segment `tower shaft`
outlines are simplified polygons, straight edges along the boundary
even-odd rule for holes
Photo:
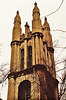
[[[32,29],[32,33],[30,30],[30,28],[27,22],[26,21],[25,28],[25,34],[21,34],[21,19],[19,15],[19,13],[17,10],[17,14],[14,20],[14,24],[12,36],[11,49],[11,61],[10,70],[11,70],[8,76],[9,85],[8,86],[8,99],[6,100],[58,100],[58,81],[56,80],[56,76],[54,60],[54,51],[52,43],[52,37],[50,33],[50,27],[47,21],[47,19],[46,17],[43,26],[41,24],[40,13],[39,9],[37,5],[37,3],[36,2],[33,11]]]

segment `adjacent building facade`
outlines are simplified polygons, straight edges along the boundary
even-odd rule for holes
[[[50,33],[50,26],[48,22],[46,16],[45,19],[44,24],[42,25],[40,17],[40,11],[37,5],[37,3],[36,2],[33,10],[32,31],[31,31],[29,26],[27,22],[26,21],[25,28],[25,34],[22,34],[21,21],[21,19],[19,15],[19,11],[17,11],[16,17],[14,19],[14,25],[12,34],[11,51],[11,57],[10,74],[8,76],[9,83],[8,86],[8,96],[7,100],[58,100],[58,81],[56,80],[56,76],[54,60],[54,51],[52,41],[52,37]]]
[[[60,86],[60,100],[66,100],[66,75],[65,75]]]
[[[64,69],[64,71],[62,77],[62,82],[60,84],[60,100],[66,100],[66,59],[65,61],[65,65],[63,69]]]

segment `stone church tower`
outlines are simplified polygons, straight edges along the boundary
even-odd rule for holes
[[[21,20],[18,10],[16,16],[14,20],[14,25],[12,34],[11,51],[11,57],[10,74],[8,76],[9,83],[8,86],[8,96],[7,100],[58,100],[58,81],[56,80],[56,76],[54,60],[54,51],[52,41],[52,37],[50,33],[50,27],[46,17],[43,25],[42,25],[40,17],[40,11],[37,5],[37,3],[36,2],[33,11],[32,29],[32,31],[30,31],[30,28],[27,22],[26,21],[25,28],[25,34],[22,34],[21,24]]]

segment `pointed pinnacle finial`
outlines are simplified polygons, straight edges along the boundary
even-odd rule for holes
[[[34,5],[36,6],[37,4],[35,1]]]
[[[17,15],[19,15],[19,11],[17,11]]]
[[[19,15],[19,10],[18,12],[17,10],[16,15],[14,19],[14,22],[19,21],[20,21],[21,24],[21,19]]]
[[[28,23],[27,21],[25,25],[28,25]]]
[[[47,21],[47,18],[45,16],[45,21]]]
[[[25,27],[27,26],[29,28],[28,22],[26,22]]]

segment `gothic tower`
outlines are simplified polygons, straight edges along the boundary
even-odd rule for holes
[[[7,100],[58,100],[58,81],[56,80],[56,76],[54,60],[54,51],[52,43],[52,37],[50,33],[50,26],[48,22],[46,17],[43,25],[42,25],[40,17],[40,11],[37,5],[37,3],[36,2],[33,11],[32,27],[32,31],[31,32],[30,27],[26,21],[25,28],[25,34],[22,34],[21,24],[21,20],[18,10],[16,16],[14,20],[14,25],[12,34],[11,51],[11,57],[10,74],[8,76],[9,83],[8,84],[8,96]]]

